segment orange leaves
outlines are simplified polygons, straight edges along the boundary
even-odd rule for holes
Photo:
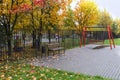
[[[32,6],[27,4],[21,4],[19,8],[21,8],[18,10],[23,11],[28,11],[32,9]]]
[[[0,13],[2,13],[7,14],[5,13],[9,14],[7,13],[13,14],[19,12],[27,12],[33,9],[31,8],[33,7],[30,1],[29,3],[27,0],[24,0],[27,2],[22,2],[19,0],[18,1],[13,3],[13,5],[11,1],[5,1],[1,4],[0,5],[0,11],[1,9]],[[44,7],[45,5],[44,4],[45,0],[34,0],[33,3],[34,7]],[[19,4],[19,2],[20,2],[20,3]]]
[[[31,70],[30,73],[30,74],[34,74],[35,70]]]
[[[45,0],[34,0],[33,3],[35,6],[44,7],[45,5]]]
[[[20,10],[16,7],[18,6],[16,6],[9,10],[9,13],[13,13],[11,14],[16,13]]]
[[[22,4],[18,6],[13,6],[13,7],[10,11],[9,9],[10,13],[11,13],[24,12],[28,11],[32,9],[32,5],[25,3]]]

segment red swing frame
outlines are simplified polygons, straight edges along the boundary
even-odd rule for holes
[[[108,33],[108,36],[110,49],[112,49],[112,45],[115,49],[115,44],[114,39],[112,33],[112,31],[109,25],[106,27],[83,27],[82,36],[80,40],[80,47],[81,47],[83,43],[83,46],[85,46],[86,40],[86,32],[88,31],[87,28],[93,28],[93,29],[97,28],[101,28],[105,29]],[[104,41],[103,42],[104,44]]]

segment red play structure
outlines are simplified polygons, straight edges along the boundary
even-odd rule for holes
[[[82,44],[85,46],[86,42],[89,37],[89,40],[88,43],[92,42],[91,43],[97,43],[97,42],[101,42],[104,43],[104,41],[105,39],[109,39],[110,49],[112,49],[112,45],[115,48],[115,42],[114,42],[114,39],[112,34],[112,30],[111,30],[110,26],[107,26],[107,27],[83,27],[83,30],[82,30],[82,35],[80,40],[80,48],[82,46]],[[104,34],[106,33],[107,35]],[[91,37],[91,36],[93,36]],[[92,38],[92,39],[91,39]]]

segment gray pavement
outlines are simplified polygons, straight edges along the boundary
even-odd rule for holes
[[[67,71],[71,72],[80,73],[96,76],[97,75],[108,78],[112,78],[114,80],[120,80],[120,46],[118,46],[115,48],[111,50],[109,47],[107,47],[99,49],[91,49],[97,46],[99,45],[94,45],[90,44],[92,45],[86,45],[86,46],[81,48],[79,47],[72,49],[66,50],[65,55],[62,55],[50,56],[46,58],[45,57],[41,59],[41,58],[37,57],[39,58],[33,60],[32,63],[37,66],[42,66],[58,69]]]

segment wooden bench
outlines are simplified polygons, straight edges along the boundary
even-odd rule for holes
[[[61,50],[64,54],[65,52],[65,48],[60,45],[60,43],[49,43],[51,44],[47,44],[48,52],[48,56],[50,52],[52,52],[54,57],[55,52],[57,52],[58,50],[59,54]]]

